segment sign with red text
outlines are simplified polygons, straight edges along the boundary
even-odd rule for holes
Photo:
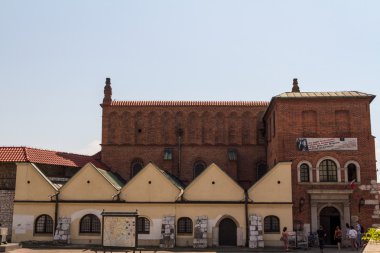
[[[328,151],[330,150],[339,151],[358,150],[357,139],[358,138],[297,138],[296,141],[296,145],[298,150],[301,151]]]

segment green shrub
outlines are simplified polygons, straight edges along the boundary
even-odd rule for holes
[[[380,229],[374,228],[370,228],[363,234],[362,239],[364,241],[378,243],[380,242]]]

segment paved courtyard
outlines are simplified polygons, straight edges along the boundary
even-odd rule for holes
[[[253,250],[246,249],[246,248],[242,249],[238,248],[235,250],[231,248],[226,249],[211,250],[207,251],[208,250],[194,251],[187,251],[182,249],[170,251],[159,250],[157,251],[154,250],[150,251],[141,251],[144,253],[170,253],[177,252],[186,253],[201,252],[205,253],[228,252],[232,253],[237,252],[258,252],[256,253],[265,252],[286,252],[278,248],[273,248],[271,249],[265,248],[261,251],[257,249]],[[103,251],[97,251],[89,249],[33,249],[23,248],[21,249],[13,250],[8,252],[15,253],[34,253],[38,252],[45,253],[82,253],[99,252]],[[359,250],[357,251],[350,248],[345,248],[339,251],[335,248],[325,248],[323,253],[351,253],[355,252],[378,253],[380,252],[380,245],[375,247],[368,247],[364,250]],[[305,252],[312,253],[320,253],[320,248],[311,248],[307,250],[297,249],[299,250],[291,250],[288,252],[297,252],[301,253]]]

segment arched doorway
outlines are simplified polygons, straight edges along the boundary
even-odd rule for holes
[[[235,223],[232,219],[228,218],[224,218],[219,224],[219,246],[236,246],[237,244],[237,227]]]
[[[330,245],[335,244],[334,239],[334,233],[336,226],[340,226],[341,228],[340,218],[340,214],[338,210],[336,208],[332,207],[324,207],[320,212],[320,225],[322,225],[327,234],[326,243]]]

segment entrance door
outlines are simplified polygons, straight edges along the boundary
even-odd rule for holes
[[[219,224],[219,245],[222,246],[236,246],[237,244],[237,227],[234,221],[228,218],[224,218]]]
[[[340,226],[341,228],[340,219],[340,214],[338,210],[336,208],[332,207],[326,207],[321,210],[320,215],[320,225],[322,225],[327,234],[326,243],[326,244],[331,245],[335,244],[334,238],[334,234],[336,226]]]

